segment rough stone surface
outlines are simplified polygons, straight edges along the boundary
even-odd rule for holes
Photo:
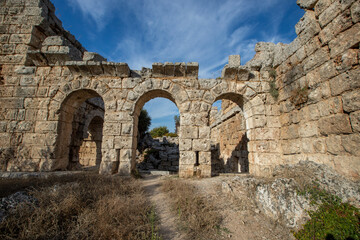
[[[246,197],[251,198],[254,203],[253,205],[260,211],[274,220],[283,224],[292,229],[299,229],[309,218],[307,211],[314,210],[310,204],[310,200],[304,196],[298,194],[299,189],[303,189],[311,185],[315,182],[323,189],[357,206],[360,204],[358,182],[351,182],[344,178],[326,165],[318,164],[311,162],[302,161],[296,164],[281,165],[275,168],[273,174],[272,178],[265,179],[261,179],[250,177],[236,177],[231,180],[224,181],[222,188],[224,193],[240,201]]]
[[[318,0],[297,0],[297,3],[301,8],[306,9],[311,9],[309,10],[313,9]]]
[[[14,8],[14,11],[0,11],[0,20],[13,19],[9,27],[6,21],[0,26],[0,165],[1,171],[48,171],[76,169],[80,167],[97,167],[102,174],[129,174],[136,166],[137,124],[141,109],[147,101],[156,97],[163,97],[172,101],[178,106],[180,114],[179,149],[178,170],[181,177],[201,176],[208,177],[219,172],[232,172],[247,171],[256,176],[271,176],[276,167],[284,163],[295,163],[305,159],[327,165],[346,177],[355,180],[360,178],[359,151],[358,153],[360,73],[359,56],[360,30],[358,1],[298,0],[297,4],[308,11],[295,27],[298,36],[289,44],[259,43],[255,46],[256,56],[245,65],[241,65],[240,56],[232,54],[219,79],[198,79],[199,63],[154,63],[152,69],[144,68],[140,70],[130,69],[127,63],[108,62],[98,54],[87,52],[72,34],[63,28],[60,20],[56,17],[53,5],[47,0],[31,0],[31,4],[27,1],[1,1],[1,10]],[[222,100],[223,108],[219,115],[211,106],[216,100]],[[22,33],[13,33],[14,28],[25,29]],[[167,154],[165,158],[174,159],[176,154]],[[293,184],[279,180],[278,184]],[[25,28],[23,23],[21,19],[27,19]]]

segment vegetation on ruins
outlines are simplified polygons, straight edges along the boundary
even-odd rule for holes
[[[142,137],[144,136],[147,131],[148,131],[151,124],[151,118],[148,113],[145,109],[142,109],[139,116],[138,126],[139,136]]]
[[[152,137],[155,138],[164,136],[169,133],[169,131],[167,127],[165,126],[161,126],[153,129],[149,132]]]
[[[268,72],[269,72],[269,76],[272,80],[269,82],[270,88],[270,95],[275,99],[273,100],[277,100],[279,96],[279,92],[276,86],[276,77],[277,75],[275,69],[271,68]]]
[[[189,239],[221,239],[221,229],[220,225],[222,220],[215,207],[203,196],[199,195],[195,187],[186,182],[175,179],[171,179],[164,182],[162,186],[163,191],[168,193],[172,201],[171,203],[174,211],[177,215],[180,223],[179,227],[187,233]]]
[[[153,208],[144,196],[139,182],[130,178],[110,177],[95,175],[86,175],[75,177],[64,177],[53,185],[34,188],[27,193],[34,201],[24,201],[17,205],[0,223],[0,239],[132,239],[158,239],[157,229],[158,221]],[[50,178],[45,181],[52,181]]]
[[[317,183],[314,183],[310,186],[306,186],[304,190],[298,192],[299,194],[308,197],[312,206],[317,209],[308,211],[309,215],[311,219],[305,224],[302,229],[294,233],[295,238],[299,240],[307,240],[313,239],[318,240],[327,239],[346,240],[351,239],[356,240],[360,239],[360,210],[348,203],[343,203],[340,198],[331,194],[326,191],[321,189]]]
[[[308,88],[309,90],[308,85],[305,85],[305,86],[301,88],[302,87],[297,87],[296,89],[291,92],[291,95],[290,100],[292,104],[298,108],[302,106],[301,105],[307,102],[308,100],[308,95],[309,93]]]

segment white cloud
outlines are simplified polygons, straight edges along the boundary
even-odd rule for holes
[[[254,56],[254,44],[259,41],[281,41],[288,42],[293,39],[283,38],[279,33],[280,25],[284,15],[281,6],[289,0],[225,0],[221,1],[201,0],[194,1],[190,0],[133,0],[129,1],[119,0],[72,0],[76,8],[80,9],[84,16],[90,17],[100,29],[106,29],[107,24],[119,24],[119,32],[112,32],[108,34],[118,34],[118,42],[113,51],[106,56],[109,60],[127,62],[132,69],[141,69],[141,67],[150,67],[153,62],[179,61],[184,62],[194,61],[200,63],[200,77],[219,77],[222,66],[227,63],[227,55],[240,54],[243,64]],[[257,32],[260,26],[254,20],[263,15],[272,14],[271,29]],[[269,12],[268,8],[278,5],[276,13]]]
[[[67,0],[70,6],[72,6],[74,9],[79,8],[84,16],[92,18],[92,20],[94,20],[96,24],[99,29],[103,29],[107,22],[111,13],[114,9],[112,6],[116,6],[116,0]]]

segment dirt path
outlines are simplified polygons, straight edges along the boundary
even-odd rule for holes
[[[177,230],[176,223],[177,220],[176,217],[171,210],[171,205],[170,207],[169,199],[167,195],[161,191],[161,184],[164,180],[164,178],[160,176],[145,176],[142,182],[143,182],[144,189],[148,197],[152,203],[156,210],[156,212],[160,219],[160,226],[159,232],[163,240],[187,240],[186,236]]]

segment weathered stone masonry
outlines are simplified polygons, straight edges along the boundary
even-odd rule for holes
[[[239,56],[230,56],[220,79],[198,79],[198,63],[154,63],[152,69],[131,70],[126,63],[112,63],[95,53],[88,53],[71,34],[63,29],[61,23],[54,14],[54,6],[47,0],[0,0],[0,158],[2,171],[50,171],[67,169],[77,161],[84,162],[78,158],[72,158],[74,149],[84,155],[84,151],[76,141],[73,129],[79,107],[93,98],[101,99],[104,105],[102,116],[98,108],[96,126],[103,122],[102,139],[98,144],[101,148],[101,158],[100,173],[113,173],[128,174],[135,166],[137,123],[140,111],[145,102],[156,97],[167,97],[179,107],[180,115],[179,152],[179,173],[181,177],[189,177],[196,173],[207,178],[212,173],[210,114],[212,104],[219,99],[232,101],[240,107],[245,123],[249,168],[250,173],[260,176],[269,176],[276,165],[307,160],[325,164],[347,177],[359,180],[360,166],[360,81],[359,77],[360,3],[355,0],[298,0],[298,4],[307,11],[295,28],[298,36],[291,44],[258,43],[255,48],[256,52],[255,58],[242,67]],[[88,126],[92,120],[87,118]],[[102,128],[96,127],[95,133]]]

